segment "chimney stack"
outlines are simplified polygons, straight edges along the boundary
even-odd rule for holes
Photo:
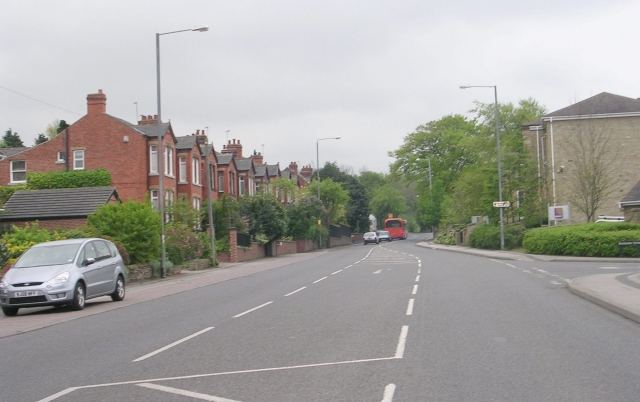
[[[250,156],[254,164],[261,165],[263,164],[263,156],[260,154],[262,153],[256,152],[254,149],[253,155]]]
[[[89,94],[87,97],[87,109],[88,107],[87,115],[100,115],[106,113],[106,95],[102,93],[102,89],[99,89],[97,94]]]
[[[232,139],[234,140],[229,140],[227,145],[224,145],[222,151],[220,151],[224,154],[232,154],[237,158],[242,158],[242,146],[239,139],[236,144],[236,139]]]

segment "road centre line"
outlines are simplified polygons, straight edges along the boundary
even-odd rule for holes
[[[138,386],[156,390],[168,393],[185,396],[192,398],[197,399],[214,402],[241,402],[235,400],[198,393],[160,385],[148,383],[143,383],[139,384],[135,384]]]
[[[419,276],[418,274],[415,280],[415,282],[418,282],[420,278],[420,274]]]
[[[146,359],[160,353],[195,337],[210,330],[215,327],[208,327],[191,335],[181,339],[157,350],[134,360],[131,362],[138,362]]]
[[[410,299],[408,305],[406,313],[407,317],[408,316],[412,315],[414,303],[414,299]]]
[[[325,276],[325,277],[319,279],[313,282],[314,284],[319,282],[327,278],[329,276]]]
[[[383,398],[381,402],[392,402],[394,393],[396,388],[395,384],[391,383],[386,386],[384,391]]]
[[[303,287],[292,292],[285,295],[284,296],[286,297],[294,294],[302,290],[306,289],[306,286]]]
[[[274,302],[272,301],[271,301],[246,311],[235,316],[232,318],[237,318],[254,311],[270,304]]]
[[[417,283],[416,285],[414,285],[412,293],[413,295],[417,294],[418,287]]]
[[[406,343],[406,339],[408,334],[408,326],[403,326],[401,330],[401,332],[400,336],[395,355],[394,357],[398,359],[402,359],[403,357]]]
[[[344,271],[341,269],[339,270],[334,272],[330,275],[334,275],[338,273]]]

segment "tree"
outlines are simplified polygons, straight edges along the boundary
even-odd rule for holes
[[[49,140],[47,136],[46,136],[42,133],[38,135],[34,142],[34,145],[38,145],[42,143],[46,142]]]
[[[132,263],[144,263],[159,258],[161,250],[161,241],[160,216],[154,211],[149,203],[142,203],[130,200],[123,203],[107,204],[101,207],[92,215],[88,216],[88,225],[97,230],[100,236],[108,236],[122,243],[128,252]]]
[[[614,144],[611,132],[603,121],[597,121],[594,117],[581,121],[576,121],[577,129],[569,136],[567,149],[571,150],[571,157],[573,164],[568,168],[569,186],[569,198],[571,202],[580,212],[584,213],[588,222],[593,222],[598,209],[615,190],[619,180],[614,174],[622,162],[618,151],[618,147]]]
[[[241,232],[245,230],[246,224],[240,214],[240,208],[238,202],[237,202],[226,194],[225,194],[220,198],[213,202],[212,208],[213,212],[213,219],[215,227],[215,236],[216,240],[228,241],[230,228],[233,227]],[[208,204],[203,207],[204,212],[202,218],[202,226],[207,228],[209,224],[208,211]]]
[[[362,171],[358,177],[358,180],[365,190],[367,195],[368,199],[371,200],[379,188],[387,184],[387,178],[383,174],[375,172],[367,171]]]
[[[397,190],[388,185],[380,188],[370,202],[370,207],[372,212],[380,223],[383,222],[387,218],[388,214],[392,214],[394,217],[398,217],[406,211],[407,207],[404,196]]]
[[[240,206],[240,210],[242,214],[248,222],[249,232],[252,238],[256,240],[256,235],[260,234],[265,235],[269,242],[281,238],[285,234],[287,226],[285,208],[274,195],[267,193],[260,193],[250,197],[243,197]]]
[[[339,168],[335,162],[331,163],[327,162],[320,172],[321,181],[328,178],[341,185],[349,193],[349,200],[345,205],[345,217],[348,224],[354,232],[363,232],[368,230],[369,226],[369,198],[366,192],[366,188],[359,182],[357,178],[349,173],[352,169],[348,167]]]
[[[345,211],[345,206],[349,200],[349,193],[344,189],[340,183],[335,182],[331,179],[325,179],[320,182],[320,199],[325,210],[325,213],[322,219],[323,226],[327,227],[332,223],[337,223],[344,217]],[[316,191],[317,187],[317,182],[313,181],[310,185],[305,188],[307,195],[312,196],[317,195]]]
[[[317,221],[321,219],[325,211],[323,206],[316,196],[306,196],[286,206],[287,226],[287,230],[286,235],[294,239],[314,239],[317,231],[315,230],[318,226]]]
[[[8,128],[10,129],[6,130],[5,134],[2,139],[5,148],[17,148],[24,147],[24,145],[17,132],[12,132],[12,128]]]
[[[65,120],[58,120],[56,119],[46,127],[45,131],[46,135],[49,139],[52,139],[58,134],[64,130],[69,126],[66,122]]]

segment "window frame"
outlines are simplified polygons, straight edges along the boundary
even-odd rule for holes
[[[149,147],[150,163],[149,168],[149,172],[152,174],[158,174],[158,160],[157,145],[150,145]]]
[[[14,160],[16,161],[11,161],[10,166],[10,183],[26,183],[27,179],[27,161],[25,160]],[[23,170],[18,170],[14,168],[14,163],[16,163],[17,162],[22,162],[24,165]],[[17,173],[24,173],[24,180],[15,180],[13,175]]]
[[[197,156],[193,156],[192,159],[192,180],[193,184],[200,185],[200,160]]]
[[[186,157],[184,156],[180,156],[179,159],[179,182],[182,183],[186,183],[187,181],[187,170]]]
[[[73,170],[85,170],[85,154],[84,149],[76,149],[78,150],[73,150]],[[79,168],[77,164],[79,162],[81,162],[82,166],[80,167]],[[78,155],[81,155],[81,158],[78,158]]]
[[[164,172],[165,176],[173,177],[174,175],[173,158],[173,148],[170,148],[172,147],[166,145],[164,148]]]

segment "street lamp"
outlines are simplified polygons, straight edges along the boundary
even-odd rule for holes
[[[213,222],[212,197],[212,190],[213,174],[210,163],[210,151],[208,137],[208,125],[206,128],[207,132],[205,147],[206,157],[205,156],[207,174],[208,208],[207,210],[208,214],[209,225],[210,243],[212,250],[213,266],[216,267],[216,257],[217,259],[215,244],[215,226]]]
[[[320,201],[320,177],[319,172],[320,168],[319,159],[319,141],[324,140],[329,140],[333,139],[338,140],[342,137],[327,137],[329,138],[324,138],[318,139],[316,143],[317,153],[317,188],[318,198]]]
[[[163,279],[166,275],[166,270],[165,266],[166,260],[166,253],[164,227],[165,220],[164,211],[164,204],[165,196],[163,192],[163,181],[164,171],[163,167],[164,151],[162,143],[163,134],[161,127],[161,91],[160,68],[160,36],[165,35],[182,32],[193,31],[203,32],[208,31],[208,26],[202,26],[189,29],[160,33],[156,33],[156,56],[157,78],[157,151],[158,187],[158,202],[161,219],[161,247],[162,251],[161,264],[161,276]]]
[[[501,169],[500,146],[499,118],[498,102],[497,97],[497,86],[483,86],[468,85],[464,86],[460,86],[460,89],[477,88],[494,88],[495,108],[495,126],[497,146],[498,177],[499,193],[499,201],[502,202],[503,201],[502,192],[502,174]],[[501,250],[504,251],[504,234],[503,211],[502,205],[499,209],[500,211],[500,234],[501,238],[500,240]]]

